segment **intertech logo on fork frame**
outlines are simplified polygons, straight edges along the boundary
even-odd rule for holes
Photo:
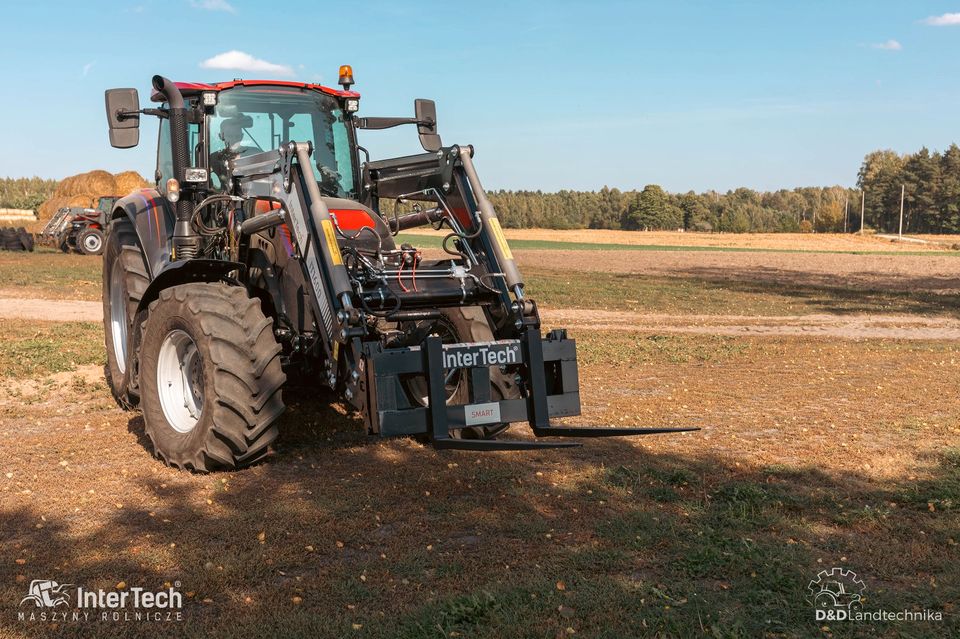
[[[152,591],[139,587],[108,589],[88,589],[72,584],[61,584],[56,581],[39,579],[31,581],[27,594],[20,600],[17,619],[22,622],[61,622],[65,623],[102,622],[183,622],[183,595],[179,592],[180,582],[178,581],[162,590]]]

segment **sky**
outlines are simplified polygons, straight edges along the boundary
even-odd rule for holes
[[[487,189],[634,189],[654,182],[673,192],[733,189],[742,186],[763,190],[811,185],[853,185],[864,154],[881,147],[909,153],[923,146],[941,150],[960,138],[960,2],[883,1],[623,2],[604,1],[362,2],[215,0],[125,0],[58,3],[38,0],[4,4],[0,39],[0,175],[62,177],[95,168],[153,173],[157,124],[144,117],[139,148],[114,150],[108,143],[102,91],[112,87],[136,87],[146,107],[151,76],[158,73],[179,81],[279,78],[336,85],[338,66],[351,63],[361,98],[361,116],[411,116],[415,97],[437,101],[439,129],[445,143],[474,144],[478,170]],[[420,152],[414,128],[404,127],[387,132],[363,131],[360,139],[376,159]]]

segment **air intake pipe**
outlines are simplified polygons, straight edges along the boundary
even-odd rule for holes
[[[171,154],[173,165],[173,175],[166,178],[173,177],[182,185],[189,158],[187,123],[187,111],[180,91],[172,81],[160,75],[155,75],[152,80],[153,87],[158,94],[164,97],[168,105]],[[172,259],[186,259],[195,257],[199,250],[200,238],[192,226],[194,208],[192,198],[181,196],[176,205],[176,219],[173,236]]]

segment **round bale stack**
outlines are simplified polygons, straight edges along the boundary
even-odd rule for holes
[[[52,197],[41,205],[38,210],[39,223],[41,227],[62,207],[95,207],[100,196],[124,196],[136,189],[148,186],[148,182],[135,171],[127,171],[114,175],[102,170],[95,170],[90,172],[68,177],[59,183]]]

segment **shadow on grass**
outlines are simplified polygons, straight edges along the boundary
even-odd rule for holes
[[[183,623],[60,623],[57,632],[67,636],[182,636],[543,637],[568,636],[568,627],[588,637],[675,636],[809,636],[819,633],[806,587],[820,570],[841,566],[852,569],[867,583],[865,610],[931,609],[946,612],[944,622],[866,623],[831,628],[839,636],[946,636],[959,630],[953,608],[960,593],[960,559],[957,552],[960,453],[951,450],[928,458],[920,479],[874,482],[854,472],[828,472],[812,467],[750,467],[709,455],[650,454],[622,440],[591,440],[579,451],[481,454],[440,452],[408,440],[372,442],[362,435],[355,419],[316,400],[295,404],[285,419],[277,454],[266,463],[234,474],[193,475],[171,472],[135,480],[129,500],[90,519],[59,502],[57,513],[35,507],[0,509],[0,538],[4,549],[0,585],[4,606],[0,634],[49,635],[51,625],[17,621],[17,606],[31,579],[53,579],[90,588],[114,588],[118,581],[152,590],[177,581],[187,594]]]
[[[731,292],[757,296],[758,300],[779,298],[790,305],[799,304],[815,313],[846,314],[867,314],[898,313],[960,316],[960,278],[923,277],[913,278],[899,276],[885,279],[874,273],[848,274],[846,281],[837,276],[814,273],[798,273],[794,271],[763,267],[747,270],[710,268],[686,269],[677,275],[680,281],[688,283],[694,289],[700,289],[713,295]],[[617,278],[626,285],[637,279],[637,275],[617,274]],[[937,291],[953,291],[944,294]]]

